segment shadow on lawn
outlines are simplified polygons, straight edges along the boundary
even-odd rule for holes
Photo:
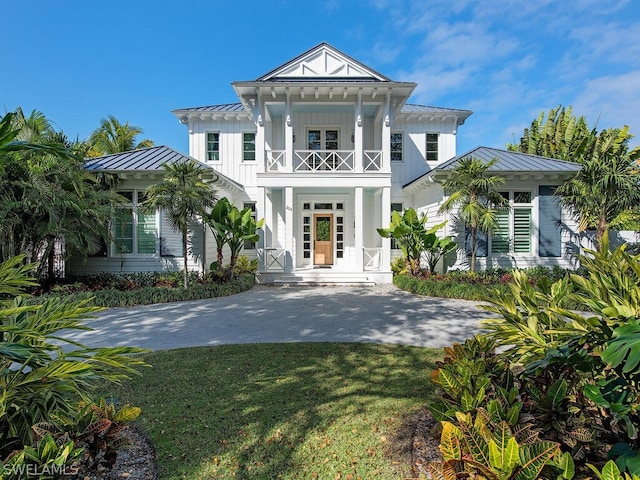
[[[343,478],[399,477],[400,473],[388,458],[380,461],[389,451],[392,437],[402,425],[403,416],[423,405],[431,391],[428,378],[433,362],[433,350],[408,347],[361,344],[294,343],[286,344],[226,346],[172,351],[150,355],[148,359],[155,371],[131,382],[124,392],[127,400],[142,407],[144,413],[143,426],[156,444],[162,478],[234,478],[239,479],[312,478],[316,472],[319,478]]]

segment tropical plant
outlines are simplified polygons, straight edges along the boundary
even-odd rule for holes
[[[210,227],[217,246],[217,259],[215,263],[215,269],[220,272],[223,270],[223,250],[226,244],[230,249],[230,261],[224,273],[225,278],[233,276],[236,263],[245,242],[256,242],[260,239],[257,230],[263,227],[264,219],[256,220],[251,209],[247,208],[240,210],[224,196],[216,204],[210,212],[204,218],[205,223]]]
[[[59,299],[49,299],[37,305],[24,305],[21,290],[34,282],[28,275],[33,269],[32,265],[22,266],[23,258],[17,257],[0,264],[0,290],[4,295],[0,309],[0,416],[0,422],[6,422],[9,437],[18,437],[23,444],[29,445],[32,424],[50,419],[52,413],[72,413],[78,400],[89,400],[92,389],[97,383],[104,380],[118,382],[136,372],[136,367],[146,365],[141,359],[131,356],[145,350],[129,347],[103,348],[89,348],[65,338],[62,332],[66,330],[91,330],[80,322],[101,309],[87,306],[87,301],[65,303]]]
[[[541,441],[527,429],[513,430],[506,421],[494,422],[486,411],[480,409],[474,419],[472,414],[457,414],[458,425],[446,421],[442,422],[442,431],[440,449],[443,457],[442,462],[433,463],[428,466],[433,479],[460,478],[461,474],[479,479],[500,480],[535,480],[549,461],[560,456],[559,446],[556,442]]]
[[[638,161],[640,157],[640,146],[630,150],[628,143],[633,136],[628,133],[628,126],[621,129],[607,129],[596,135],[595,131],[583,154],[576,159],[582,166],[581,170],[572,178],[557,188],[556,195],[560,196],[563,204],[572,209],[578,219],[581,231],[594,226],[596,231],[596,244],[599,249],[604,233],[618,216],[636,207],[640,200],[640,176],[638,176]]]
[[[216,245],[216,254],[215,270],[221,272],[223,268],[223,253],[224,247],[228,242],[228,231],[226,222],[229,214],[233,207],[232,203],[225,197],[221,197],[216,203],[209,213],[203,217],[204,222],[208,225],[213,235]],[[215,264],[212,263],[212,271]]]
[[[147,198],[142,204],[144,209],[153,212],[157,209],[162,209],[172,227],[180,232],[182,237],[183,271],[183,280],[184,288],[188,288],[188,233],[190,225],[206,215],[206,211],[214,205],[215,199],[215,193],[209,184],[203,179],[208,171],[194,160],[169,164],[163,164],[164,176],[162,182],[149,186],[146,190]]]
[[[440,240],[435,233],[446,225],[446,221],[433,226],[427,230],[426,226],[428,219],[424,213],[419,215],[413,208],[408,208],[402,214],[397,211],[393,211],[389,228],[377,228],[378,234],[384,238],[391,238],[396,241],[403,254],[411,275],[415,276],[419,274],[422,254],[428,252],[429,266],[432,273],[439,259],[445,254],[455,249],[457,245],[448,236]]]
[[[508,202],[498,191],[498,187],[504,183],[504,178],[497,175],[492,175],[488,172],[499,160],[493,159],[485,163],[481,160],[473,157],[467,157],[461,159],[453,169],[449,177],[443,184],[444,193],[448,196],[440,207],[439,212],[451,212],[455,211],[457,216],[469,230],[470,238],[470,270],[475,272],[475,266],[478,234],[481,232],[487,234],[499,227],[494,208],[507,208]]]
[[[54,131],[44,116],[35,110],[27,118],[19,109],[16,114],[7,114],[2,120],[0,129],[4,147],[0,146],[0,217],[4,219],[0,226],[0,260],[6,260],[21,253],[26,254],[27,261],[41,261],[36,276],[40,277],[46,268],[48,278],[53,278],[54,248],[64,242],[67,256],[74,253],[85,255],[99,251],[101,239],[107,235],[107,222],[111,214],[111,204],[119,200],[114,193],[98,187],[95,180],[84,168],[81,145],[67,140],[63,133]]]
[[[19,450],[15,451],[1,463],[0,480],[25,480],[34,478],[45,479],[64,478],[68,476],[77,474],[79,470],[78,465],[83,453],[83,448],[76,448],[72,440],[57,442],[51,434],[43,436],[35,445],[28,445]]]
[[[144,132],[140,127],[130,125],[126,121],[123,125],[113,114],[100,120],[100,126],[92,132],[89,139],[90,148],[88,155],[93,157],[98,156],[125,152],[154,146],[153,140],[145,139],[138,142],[136,137]]]
[[[533,120],[530,127],[524,129],[524,133],[518,144],[507,144],[509,150],[546,157],[570,161],[576,161],[584,150],[592,132],[588,127],[585,117],[581,116],[577,118],[572,114],[572,107],[559,106],[554,109],[550,109],[545,119],[545,113],[541,112],[537,118]]]

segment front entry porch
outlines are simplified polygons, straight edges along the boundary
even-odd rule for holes
[[[264,212],[265,224],[258,250],[258,281],[262,283],[287,284],[361,284],[392,283],[392,274],[390,268],[390,242],[378,235],[376,229],[388,225],[390,213],[389,188],[298,188],[264,188]]]

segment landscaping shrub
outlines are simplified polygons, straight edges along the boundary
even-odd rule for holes
[[[88,305],[88,301],[54,298],[38,299],[37,303],[26,304],[24,288],[34,284],[29,275],[34,265],[22,265],[24,257],[16,257],[0,264],[0,429],[0,458],[4,471],[23,474],[29,465],[40,468],[73,464],[77,459],[77,445],[69,443],[69,437],[60,437],[58,442],[46,434],[34,439],[34,425],[40,422],[49,422],[55,418],[74,416],[79,402],[91,402],[92,389],[105,381],[117,383],[137,372],[136,368],[146,364],[136,355],[146,351],[134,347],[91,348],[65,338],[62,333],[67,330],[91,330],[80,322],[101,309]]]
[[[640,424],[640,257],[627,253],[624,246],[610,251],[606,234],[599,250],[580,257],[584,275],[572,274],[552,282],[553,271],[546,272],[534,282],[525,272],[514,272],[508,291],[494,290],[485,308],[499,317],[482,323],[488,333],[446,350],[447,356],[432,374],[432,379],[440,388],[440,399],[429,405],[434,417],[443,422],[442,448],[445,461],[432,467],[432,472],[442,478],[454,471],[497,478],[587,478],[593,470],[598,478],[618,479],[625,470],[631,475],[640,475],[640,444],[638,428]],[[520,451],[533,437],[547,443],[548,448],[535,447],[545,462],[532,465],[526,476],[522,464],[498,460],[510,455],[522,462],[523,455]],[[568,304],[590,313],[584,314],[568,309]],[[512,375],[495,375],[508,370]],[[527,431],[525,444],[520,434]]]

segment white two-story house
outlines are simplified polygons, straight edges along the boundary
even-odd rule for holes
[[[263,282],[391,282],[392,241],[380,237],[375,229],[388,226],[392,211],[413,207],[428,214],[431,224],[446,218],[437,211],[445,196],[440,185],[460,157],[456,157],[456,137],[458,129],[473,112],[466,110],[416,105],[407,103],[417,84],[391,80],[324,42],[254,80],[232,82],[239,103],[176,109],[172,111],[189,131],[189,156],[211,169],[218,195],[230,198],[237,206],[254,208],[257,217],[265,220],[259,244],[245,246],[245,254],[259,258],[259,279]],[[484,159],[498,157],[497,172],[506,177],[505,194],[514,207],[501,218],[501,233],[484,240],[478,251],[480,265],[527,266],[541,264],[571,266],[572,222],[551,196],[553,188],[579,168],[575,164],[499,150],[480,148],[468,153]],[[157,239],[144,253],[137,251],[118,252],[111,263],[106,259],[85,263],[84,270],[122,270],[125,263],[133,270],[179,268],[179,238],[164,225],[159,211],[154,219],[147,219],[147,239]],[[93,159],[88,168],[117,173],[139,190],[159,175],[160,163],[187,157],[164,147]],[[193,229],[193,268],[202,268],[215,259],[215,244],[208,233]],[[450,221],[444,233],[454,235],[461,247],[456,258],[448,260],[448,266],[465,267],[464,228]],[[136,215],[133,203],[131,245],[136,244]]]

